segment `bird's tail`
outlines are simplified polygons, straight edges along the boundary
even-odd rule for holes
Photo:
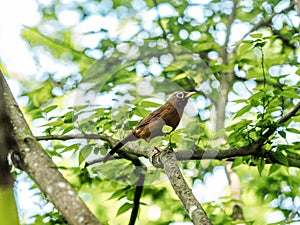
[[[133,141],[137,139],[131,132],[129,135],[125,137],[122,141],[118,142],[109,152],[105,157],[104,156],[103,163],[104,163],[111,159],[112,158],[114,153],[117,151],[128,142]]]

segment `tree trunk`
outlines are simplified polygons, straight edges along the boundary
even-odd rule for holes
[[[13,132],[13,136],[16,145],[13,148],[13,154],[12,159],[15,165],[26,172],[36,183],[40,187],[41,191],[45,194],[56,207],[62,215],[69,225],[99,225],[101,224],[95,216],[90,211],[66,179],[62,175],[49,157],[33,135],[6,82],[1,72],[0,73],[0,82],[3,88],[3,92],[7,113],[9,116]]]

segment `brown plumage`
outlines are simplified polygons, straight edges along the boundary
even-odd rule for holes
[[[105,162],[112,158],[112,155],[128,142],[137,140],[141,138],[149,142],[153,138],[157,136],[163,136],[164,134],[162,131],[164,125],[170,126],[175,130],[179,123],[181,119],[183,112],[189,98],[197,92],[190,92],[180,91],[174,93],[167,101],[164,105],[154,111],[141,120],[132,132],[122,140],[115,145],[112,149],[105,157],[102,162]]]

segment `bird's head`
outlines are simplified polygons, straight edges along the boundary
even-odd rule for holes
[[[187,103],[188,99],[196,93],[196,92],[179,91],[177,92],[175,92],[168,100],[169,104],[170,103],[177,108],[177,109],[182,107],[182,109],[184,108]]]

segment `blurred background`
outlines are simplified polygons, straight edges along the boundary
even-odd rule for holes
[[[0,3],[0,49],[1,69],[6,77],[10,87],[35,135],[97,133],[120,139],[146,115],[165,101],[171,93],[178,90],[197,91],[197,95],[189,102],[182,122],[173,140],[179,150],[188,150],[194,145],[203,150],[224,149],[246,145],[258,139],[267,122],[278,119],[299,101],[299,31],[300,19],[295,1],[281,0],[270,1],[230,0],[181,1],[177,0],[105,0],[101,1],[77,0],[11,0]],[[281,159],[281,166],[249,156],[228,160],[199,160],[179,162],[181,168],[196,197],[203,205],[213,224],[237,224],[239,220],[243,224],[299,224],[300,194],[299,168],[287,165]],[[134,168],[125,160],[114,164],[114,170],[100,165],[83,170],[82,161],[106,154],[109,145],[102,140],[70,140],[66,141],[41,141],[44,148],[94,213],[111,224],[121,224],[129,219],[130,209],[120,211],[121,207],[131,202],[134,191],[132,172]],[[163,173],[144,160],[149,172],[142,197],[138,224],[192,224]],[[63,224],[59,213],[24,172],[14,168],[15,181],[15,195],[21,224]],[[274,135],[264,150],[276,151],[278,157],[299,157],[299,116]],[[233,208],[236,204],[241,210],[235,219]]]

